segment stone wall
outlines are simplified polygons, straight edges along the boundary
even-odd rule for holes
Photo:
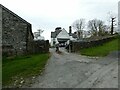
[[[77,41],[70,41],[70,46],[67,47],[67,48],[69,52],[69,47],[70,49],[70,51],[73,52],[79,52],[81,48],[82,49],[85,48],[94,47],[100,45],[101,45],[112,40],[116,38],[116,36],[110,36],[112,37],[104,38],[99,40],[87,41],[75,42]]]
[[[2,54],[2,8],[0,6],[0,61],[2,57],[1,58]]]
[[[2,55],[5,56],[21,55],[32,54],[41,53],[45,53],[49,52],[49,43],[48,39],[47,41],[42,40],[44,41],[35,41],[33,40],[34,38],[33,34],[31,28],[32,30],[32,28],[31,24],[26,21],[11,11],[4,7],[5,6],[0,5],[1,9],[0,10],[0,15],[1,23],[0,21],[1,25],[0,23],[1,26],[0,26],[2,34]]]
[[[31,28],[31,24],[30,24],[26,21],[21,18],[9,10],[4,7],[3,9],[2,7],[2,17],[3,15],[2,20],[2,42],[3,50],[3,54],[7,54],[6,50],[7,51],[8,48],[8,51],[11,50],[9,54],[10,55],[14,54],[17,55],[23,54],[27,52],[27,44],[29,40],[28,36],[29,38],[30,34],[29,36],[30,32],[29,34]]]
[[[33,54],[42,53],[48,53],[49,51],[49,46],[50,48],[49,44],[49,40],[36,40],[38,41],[33,41],[29,42],[28,50],[29,54]]]
[[[27,49],[27,53],[31,45],[32,44],[28,42],[33,42],[33,36],[30,34],[33,33],[29,31],[32,31],[30,29],[32,28],[31,25],[27,25],[29,26],[27,29],[27,34],[28,32],[27,37],[27,44],[26,45]]]
[[[2,72],[1,74],[2,70],[2,8],[0,6],[0,72],[1,70],[0,75],[0,89],[2,89]]]

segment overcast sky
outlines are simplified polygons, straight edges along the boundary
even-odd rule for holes
[[[85,18],[86,20],[87,21],[95,18],[100,19],[104,21],[108,21],[110,16],[109,15],[108,13],[110,12],[111,13],[115,16],[117,16],[118,12],[118,1],[120,0],[0,0],[0,3],[18,15],[27,21],[32,24],[32,31],[34,32],[38,30],[36,29],[40,29],[39,28],[44,30],[43,34],[42,34],[45,38],[50,40],[50,35],[52,30],[53,32],[55,28],[59,26],[66,29],[68,31],[70,25],[76,20],[81,18]]]

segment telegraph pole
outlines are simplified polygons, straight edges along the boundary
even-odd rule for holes
[[[115,18],[117,17],[112,17],[111,20],[111,33],[110,31],[111,35],[113,35],[114,26]]]

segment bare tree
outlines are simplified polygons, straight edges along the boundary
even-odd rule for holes
[[[100,36],[104,33],[105,29],[105,26],[103,21],[102,20],[94,19],[93,20],[89,20],[88,25],[88,27],[94,36]]]
[[[77,32],[78,39],[81,39],[83,36],[83,30],[85,27],[85,19],[78,19],[80,20],[76,20],[72,25],[72,26]]]

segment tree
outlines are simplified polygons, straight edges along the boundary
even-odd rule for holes
[[[110,26],[109,25],[105,25],[103,26],[104,32],[103,30],[103,35],[110,35],[109,30],[110,30]]]
[[[88,25],[88,27],[92,33],[93,36],[99,36],[103,35],[103,34],[105,31],[106,24],[105,26],[104,23],[102,20],[94,19],[93,20],[89,20]]]
[[[85,27],[85,19],[78,19],[80,20],[75,20],[77,21],[73,22],[72,26],[77,32],[78,39],[81,39],[83,36],[83,30]]]

